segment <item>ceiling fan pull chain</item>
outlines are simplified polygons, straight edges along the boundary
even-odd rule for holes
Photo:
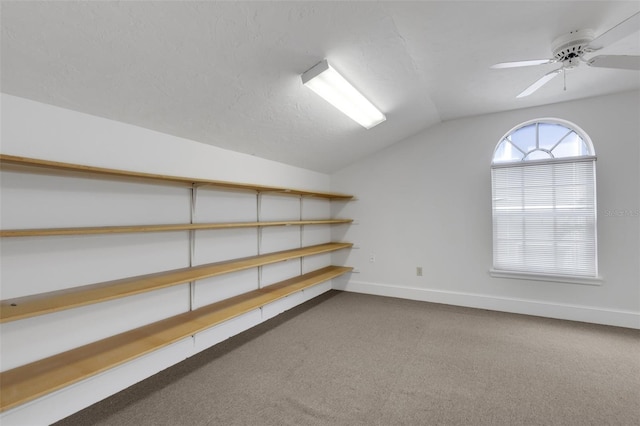
[[[566,71],[563,70],[563,75],[564,87],[564,91],[566,91]]]

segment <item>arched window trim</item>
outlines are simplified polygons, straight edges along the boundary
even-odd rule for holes
[[[590,137],[580,127],[575,124],[563,119],[545,117],[529,120],[519,124],[508,131],[498,141],[494,149],[491,163],[492,175],[492,188],[493,188],[494,173],[498,173],[497,169],[508,168],[514,169],[527,166],[534,167],[548,167],[544,165],[549,163],[553,167],[565,167],[559,163],[571,163],[590,162],[593,166],[593,208],[597,208],[595,189],[595,163],[596,159],[594,147]],[[588,153],[579,156],[536,159],[525,159],[532,152],[548,148],[548,146],[541,149],[539,138],[539,127],[536,127],[536,147],[526,153],[508,138],[515,132],[522,128],[539,123],[558,124],[568,129],[567,134],[559,139],[548,151],[552,151],[569,135],[574,132],[583,142]],[[566,275],[555,273],[537,272],[507,268],[496,268],[495,258],[496,248],[496,202],[502,199],[496,199],[494,189],[492,189],[493,202],[494,236],[494,266],[490,271],[491,277],[514,278],[542,281],[565,282],[579,284],[600,285],[603,279],[598,275],[597,254],[597,215],[595,211],[593,217],[594,228],[595,260],[594,258],[595,275],[591,276],[579,275]],[[505,139],[523,155],[520,159],[509,161],[495,161],[499,149]]]
[[[596,159],[595,149],[591,139],[585,131],[574,123],[558,118],[548,117],[538,118],[526,121],[517,125],[512,128],[501,137],[495,147],[492,156],[492,167],[510,167],[521,164],[567,161],[573,162],[581,159],[588,160]],[[540,148],[537,143],[536,149],[524,152],[508,138],[516,131],[533,124],[558,124],[570,130],[550,149]],[[582,140],[585,144],[590,154],[572,157],[560,157],[556,158],[527,160],[526,158],[533,152],[538,150],[547,152],[553,157],[552,151],[569,136],[574,131]],[[522,159],[515,161],[502,161],[496,162],[496,155],[503,141],[510,141],[511,145],[523,154]]]

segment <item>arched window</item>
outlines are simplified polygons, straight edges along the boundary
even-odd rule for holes
[[[564,281],[597,279],[597,256],[595,154],[592,143],[587,134],[574,124],[559,119],[537,119],[519,125],[510,131],[498,142],[492,159],[493,253],[494,262],[492,272],[494,276],[523,276],[531,278]]]

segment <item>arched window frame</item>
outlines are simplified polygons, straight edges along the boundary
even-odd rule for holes
[[[492,157],[492,165],[503,164],[515,164],[519,162],[546,161],[565,159],[591,157],[595,158],[595,150],[589,135],[576,125],[566,120],[555,118],[541,118],[539,119],[529,120],[514,127],[505,134],[497,144]],[[539,146],[539,124],[547,124],[561,126],[569,131],[560,137],[557,142],[550,149],[544,148]],[[536,125],[536,146],[532,149],[525,152],[512,143],[509,137],[518,131],[531,126]],[[573,133],[578,136],[586,149],[587,153],[573,156],[560,155],[556,156],[553,151],[566,142],[571,133]],[[522,153],[522,157],[520,161],[496,161],[496,156],[501,146],[505,141],[509,141],[514,151]],[[548,159],[534,159],[529,157],[534,153],[537,152],[546,152],[550,155]]]
[[[498,141],[492,157],[491,168],[492,179],[493,261],[491,276],[598,285],[601,281],[597,268],[597,212],[595,164],[596,159],[594,146],[588,135],[574,123],[556,118],[539,118],[522,123],[512,128]],[[556,132],[557,141],[549,137],[551,131]],[[518,152],[505,152],[507,147]],[[544,134],[541,141],[541,128]]]

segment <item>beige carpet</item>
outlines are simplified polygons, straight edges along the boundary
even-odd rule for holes
[[[430,425],[640,425],[640,331],[547,319],[411,301],[332,291],[189,359],[58,423],[64,425]]]

